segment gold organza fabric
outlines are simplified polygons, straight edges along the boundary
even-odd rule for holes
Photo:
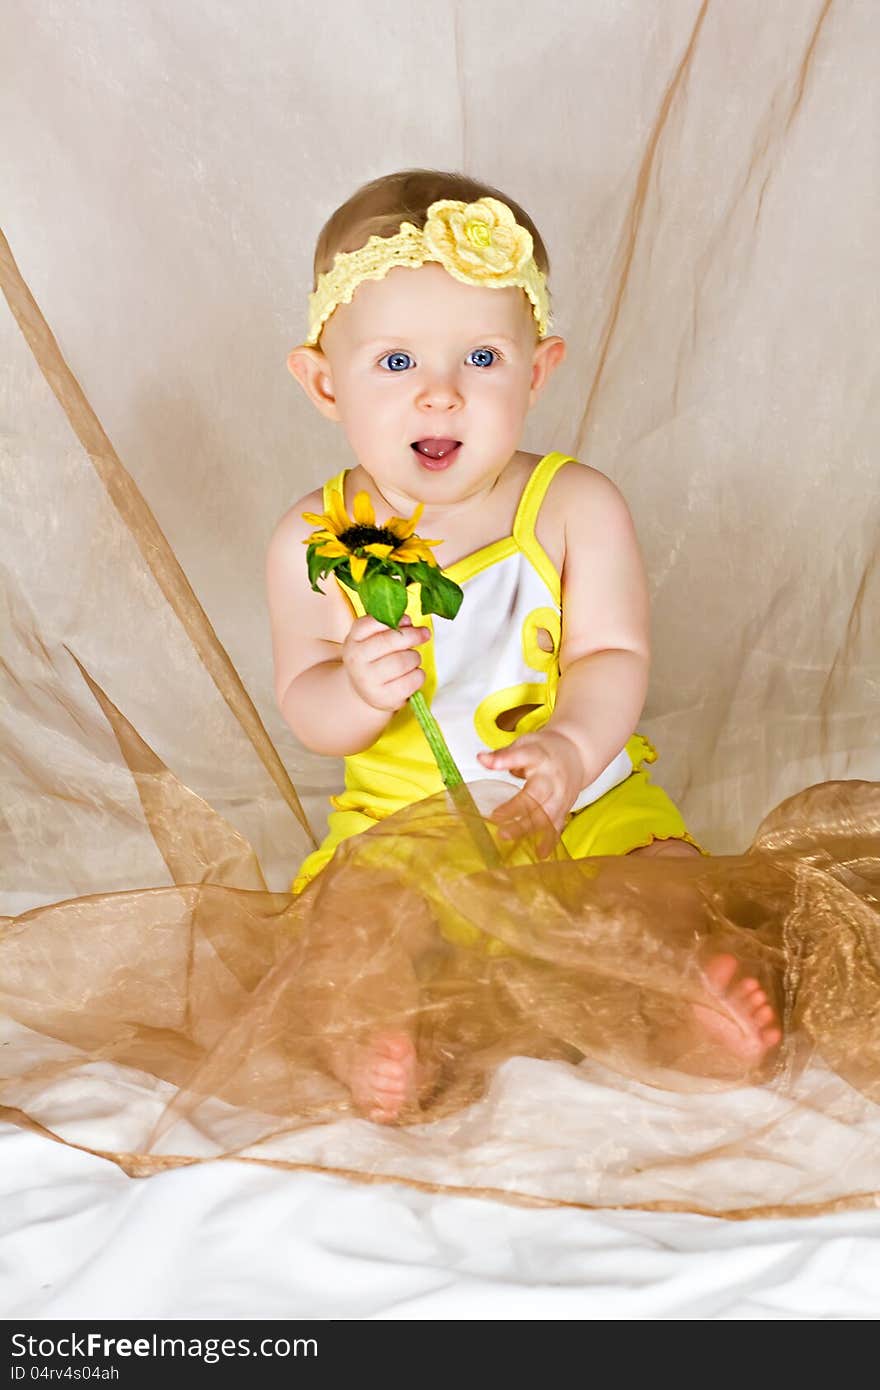
[[[364,55],[404,73],[421,62],[421,33],[377,34],[369,12],[348,6],[345,56],[317,10],[272,18],[235,50],[241,83],[192,79],[227,71],[228,33],[169,11],[141,45],[111,8],[86,31],[73,14],[29,5],[11,19],[5,196],[9,243],[0,240],[0,508],[0,1104],[7,1119],[112,1159],[133,1175],[225,1157],[530,1202],[687,1210],[740,1218],[876,1203],[880,1187],[878,911],[880,850],[880,681],[876,361],[878,253],[874,90],[878,28],[872,6],[669,5],[650,27],[640,6],[545,15],[527,76],[540,101],[517,100],[523,36],[491,2],[435,63],[443,92],[463,82],[462,102],[428,109],[417,91],[393,162],[465,167],[529,206],[551,246],[554,305],[569,356],[528,425],[528,450],[563,449],[613,477],[632,508],[651,583],[654,660],[642,730],[661,754],[652,770],[711,857],[571,860],[525,839],[488,864],[474,833],[506,786],[476,783],[473,813],[439,794],[353,839],[299,899],[282,890],[316,841],[341,767],[299,748],[274,707],[262,564],[280,512],[346,462],[340,440],[296,392],[283,361],[302,334],[314,233],[337,199],[373,173],[389,124]],[[340,1053],[389,1026],[411,1030],[424,1062],[424,1086],[396,1127],[359,1116],[338,1073]],[[730,953],[767,988],[784,1026],[783,1044],[756,1067],[717,1042],[724,1006],[706,996],[700,972],[715,952]],[[443,926],[465,922],[505,951],[458,947]],[[251,133],[254,89],[274,116]]]
[[[471,785],[475,810],[465,813],[447,792],[428,798],[342,844],[330,866],[298,897],[266,890],[250,847],[175,781],[114,708],[103,700],[176,886],[90,895],[5,918],[0,946],[4,1030],[0,1087],[5,1116],[116,1160],[132,1176],[224,1155],[520,1198],[607,1206],[674,1207],[739,1216],[875,1202],[880,1186],[877,1156],[880,1042],[875,1022],[880,994],[880,784],[857,781],[819,783],[773,810],[743,855],[671,860],[623,857],[571,860],[560,843],[542,859],[531,837],[501,842],[487,816],[509,790],[491,780]],[[694,1010],[725,1011],[703,988],[701,966],[718,952],[731,952],[766,987],[784,1024],[784,1043],[757,1066],[722,1044]],[[337,1062],[388,1028],[414,1037],[424,1077],[394,1131],[359,1118]],[[456,944],[449,924],[474,928],[504,953]],[[475,819],[493,839],[499,862],[487,868]]]

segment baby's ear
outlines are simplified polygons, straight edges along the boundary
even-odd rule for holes
[[[340,418],[336,400],[330,365],[324,353],[318,349],[303,345],[299,345],[290,351],[287,358],[287,367],[315,406],[327,419],[336,420]]]

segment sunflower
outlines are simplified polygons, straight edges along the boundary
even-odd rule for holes
[[[381,526],[377,526],[374,510],[368,494],[361,490],[354,499],[353,515],[350,519],[338,493],[332,493],[328,511],[323,514],[304,512],[302,517],[320,529],[304,540],[304,544],[317,546],[313,554],[327,558],[347,558],[352,580],[359,585],[367,570],[370,556],[397,567],[420,561],[439,568],[437,561],[429,548],[442,542],[417,537],[413,532],[425,505],[420,503],[410,520],[392,516]]]
[[[340,581],[358,593],[368,613],[395,629],[406,608],[406,588],[415,582],[421,586],[421,606],[423,614],[434,613],[447,618],[455,617],[463,596],[460,587],[444,575],[430,547],[441,544],[440,540],[420,538],[414,531],[425,504],[420,503],[409,520],[394,516],[379,526],[368,494],[363,491],[355,496],[351,518],[338,494],[332,493],[327,513],[303,512],[303,518],[319,528],[305,539],[311,587],[321,593],[318,578],[333,570]]]

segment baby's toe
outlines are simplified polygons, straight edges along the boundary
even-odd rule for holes
[[[752,977],[748,977],[736,983],[730,992],[730,997],[738,1003],[751,1006],[758,995],[762,994],[760,983]]]
[[[731,983],[738,967],[738,962],[734,956],[729,954],[722,954],[707,962],[704,973],[707,982],[712,990],[717,993],[722,993],[727,990]]]
[[[399,1062],[379,1060],[374,1063],[370,1073],[374,1080],[394,1080],[402,1075],[402,1068]]]
[[[401,1093],[404,1089],[405,1085],[405,1077],[401,1073],[389,1076],[374,1076],[372,1079],[373,1088],[378,1092],[385,1094],[394,1095]]]
[[[373,1123],[386,1124],[393,1121],[396,1117],[396,1113],[392,1108],[384,1109],[380,1107],[375,1107],[369,1114],[369,1118]]]

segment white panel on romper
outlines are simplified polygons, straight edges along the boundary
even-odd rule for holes
[[[522,629],[528,614],[537,608],[550,607],[559,612],[552,594],[525,554],[517,551],[474,575],[462,585],[464,598],[454,622],[434,617],[434,649],[438,688],[431,706],[465,782],[489,777],[521,788],[523,781],[504,768],[489,772],[477,759],[477,753],[486,747],[475,729],[474,712],[488,695],[521,683],[540,682],[543,676],[525,663],[522,650]],[[579,810],[628,777],[634,766],[625,747],[592,783],[581,791],[571,809]]]

